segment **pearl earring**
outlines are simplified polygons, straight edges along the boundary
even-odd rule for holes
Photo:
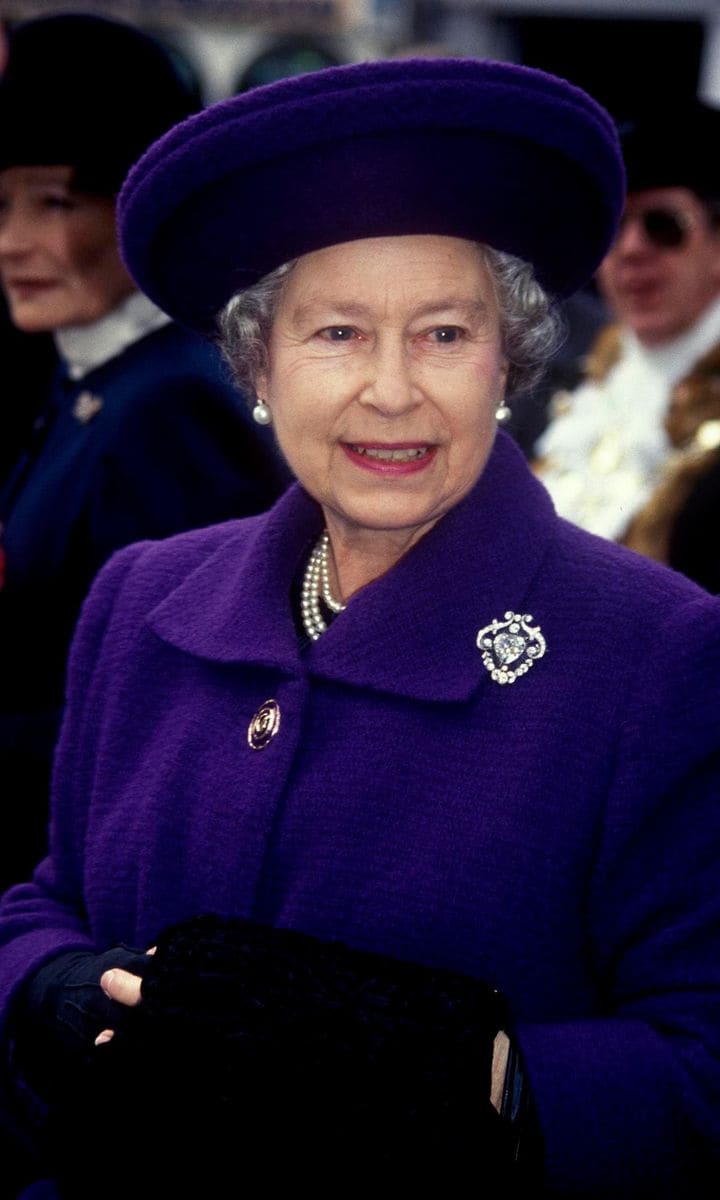
[[[272,415],[270,409],[262,400],[258,399],[255,404],[252,410],[252,416],[256,423],[260,425],[269,425],[272,420]]]
[[[502,424],[508,421],[512,414],[511,408],[502,400],[496,409],[495,414],[495,418],[498,423]]]

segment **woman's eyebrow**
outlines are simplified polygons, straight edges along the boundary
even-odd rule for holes
[[[293,318],[298,321],[310,320],[317,317],[318,313],[335,315],[339,317],[362,318],[372,314],[371,307],[352,301],[324,299],[306,301],[293,311]],[[448,296],[429,302],[414,309],[412,315],[414,319],[440,314],[451,310],[462,314],[468,319],[484,318],[488,312],[488,305],[480,299],[470,299],[466,296]]]
[[[25,178],[30,185],[64,185],[69,186],[72,178],[72,169],[62,165],[57,166],[33,166],[26,168]]]
[[[318,298],[317,300],[311,300],[301,304],[293,310],[293,318],[300,321],[314,319],[321,313],[324,319],[330,315],[334,315],[346,317],[361,317],[366,316],[371,312],[368,307],[352,301],[347,302],[333,299]]]
[[[451,310],[465,315],[469,319],[486,316],[488,312],[488,305],[480,299],[470,299],[466,296],[448,296],[421,306],[415,310],[415,316],[429,316]]]

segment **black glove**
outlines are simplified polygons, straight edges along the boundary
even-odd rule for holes
[[[103,973],[113,967],[119,967],[142,977],[149,960],[143,951],[120,945],[99,954],[85,951],[64,952],[46,963],[30,978],[14,1007],[12,1026],[15,1070],[46,1100],[62,1099],[67,1072],[80,1068],[94,1052],[94,1039],[105,1028],[115,1029],[121,1037],[131,1022],[133,1010],[110,1000],[98,983]]]
[[[99,954],[87,951],[68,951],[60,954],[37,970],[15,999],[9,1023],[10,1060],[6,1074],[7,1093],[3,1098],[11,1153],[22,1149],[24,1170],[29,1177],[63,1174],[66,1154],[73,1150],[72,1176],[91,1177],[94,1149],[74,1141],[81,1133],[72,1126],[76,1116],[81,1125],[93,1090],[85,1087],[100,1048],[93,1046],[97,1034],[105,1028],[114,1028],[121,1045],[130,1029],[134,1010],[109,1000],[98,983],[104,971],[117,966],[141,976],[149,959],[144,952],[121,945]],[[3,1165],[0,1169],[0,1196],[13,1195],[9,1179]]]

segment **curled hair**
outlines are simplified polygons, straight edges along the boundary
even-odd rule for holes
[[[549,361],[560,345],[565,335],[563,319],[556,304],[538,283],[531,265],[520,258],[484,245],[482,248],[496,291],[503,348],[509,366],[506,390],[509,396],[532,388],[540,379]]]
[[[254,285],[235,294],[220,312],[217,319],[219,348],[230,366],[235,380],[243,392],[249,397],[254,397],[257,376],[268,367],[268,349],[273,322],[287,278],[295,263],[289,261],[263,277]]]
[[[507,391],[509,395],[529,389],[537,382],[562,339],[563,323],[557,307],[535,279],[533,268],[523,260],[490,247],[480,246],[496,292],[503,349],[509,364]],[[219,347],[230,365],[237,383],[247,395],[253,396],[258,375],[267,368],[269,339],[273,322],[288,275],[295,264],[291,262],[284,264],[232,298],[218,316]]]

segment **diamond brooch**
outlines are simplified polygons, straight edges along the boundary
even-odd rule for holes
[[[520,615],[507,610],[502,621],[495,619],[488,625],[479,630],[476,643],[482,654],[482,661],[494,681],[500,684],[510,684],[529,671],[535,662],[544,656],[547,644],[538,625],[532,625],[533,617],[529,614]]]

